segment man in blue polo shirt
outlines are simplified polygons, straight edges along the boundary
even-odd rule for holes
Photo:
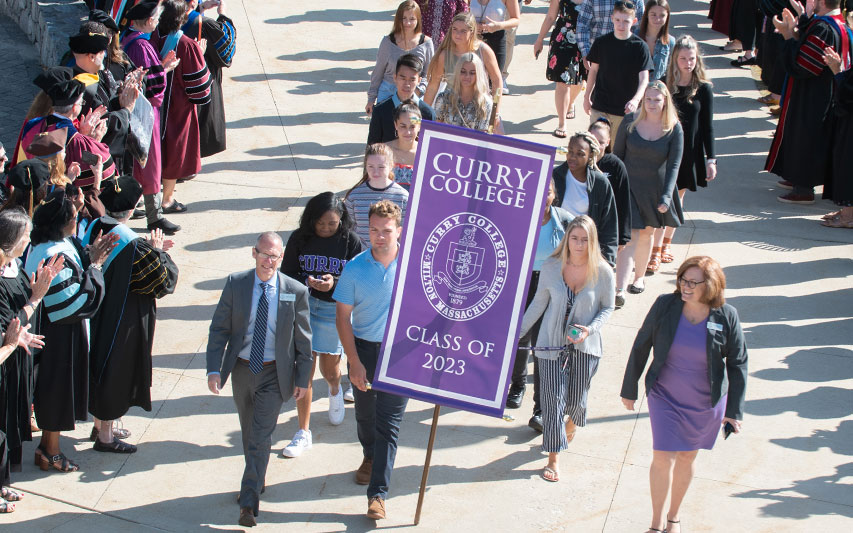
[[[393,285],[397,267],[398,242],[402,231],[401,222],[402,215],[400,207],[386,199],[369,206],[369,228],[370,248],[349,261],[342,272],[333,295],[336,302],[336,321],[338,333],[348,362],[350,380],[355,388],[354,393],[358,437],[363,449],[363,461],[355,475],[356,484],[367,485],[368,507],[367,518],[385,519],[385,504],[397,448],[397,438],[408,398],[368,389],[369,382],[374,376],[381,343],[383,339],[390,307]]]

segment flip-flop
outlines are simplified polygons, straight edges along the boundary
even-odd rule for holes
[[[552,135],[558,138],[566,138],[566,133],[564,129],[560,128],[556,128],[553,132]]]
[[[0,491],[0,497],[8,502],[18,502],[22,500],[24,495],[8,487],[2,487],[2,491]]]
[[[187,211],[187,207],[183,204],[176,200],[174,200],[171,205],[167,206],[162,206],[162,211],[164,214],[183,213]]]
[[[826,227],[848,229],[853,229],[853,219],[844,219],[840,217],[834,219],[826,220],[821,221],[821,225]]]
[[[749,58],[745,58],[745,56],[739,56],[738,58],[730,62],[731,65],[737,67],[748,66],[757,64],[757,60],[755,56]]]
[[[546,466],[543,470],[541,477],[546,481],[551,482],[559,482],[559,472],[556,470]],[[546,473],[550,473],[554,477],[550,478],[546,477]]]
[[[778,105],[780,101],[771,94],[770,94],[757,98],[758,102],[764,105]]]
[[[566,118],[571,120],[575,118],[576,114],[576,109],[574,104],[573,104],[567,113]]]

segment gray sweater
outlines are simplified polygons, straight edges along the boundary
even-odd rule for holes
[[[565,346],[568,342],[566,336],[567,324],[576,324],[589,328],[589,336],[576,346],[576,350],[598,357],[602,356],[603,349],[600,331],[614,310],[615,288],[615,281],[612,269],[604,260],[600,261],[598,279],[595,285],[586,285],[576,296],[567,322],[565,316],[568,297],[567,288],[562,275],[562,263],[560,257],[549,257],[542,265],[537,291],[523,318],[520,335],[524,336],[544,312],[544,317],[534,346],[549,347]],[[541,359],[555,360],[559,357],[560,352],[556,350],[533,352]]]
[[[411,50],[407,51],[394,44],[388,34],[382,40],[378,49],[375,67],[371,75],[370,84],[368,91],[368,100],[371,104],[376,100],[382,80],[393,84],[397,61],[402,55],[410,53],[422,60],[424,66],[421,73],[422,79],[418,87],[421,95],[425,92],[427,83],[427,70],[434,54],[434,45],[432,40],[425,36],[424,41]]]

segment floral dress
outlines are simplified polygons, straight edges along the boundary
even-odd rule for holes
[[[546,73],[546,77],[549,81],[565,83],[569,85],[577,85],[586,79],[586,71],[581,60],[576,31],[576,26],[578,17],[577,6],[570,0],[560,0],[559,11],[551,36]]]

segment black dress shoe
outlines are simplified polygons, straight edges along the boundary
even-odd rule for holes
[[[507,408],[514,409],[520,408],[523,399],[525,388],[523,385],[521,387],[511,386],[508,395],[506,405]]]
[[[539,433],[543,432],[542,418],[540,414],[535,414],[529,419],[528,426]]]
[[[252,509],[248,507],[242,507],[240,510],[240,514],[238,522],[240,526],[241,525],[245,527],[253,527],[257,525],[257,521],[256,520]]]
[[[174,235],[176,232],[181,230],[180,226],[170,222],[166,218],[162,218],[152,224],[147,225],[148,230],[161,229],[165,235]]]
[[[133,214],[132,212],[131,218],[132,220],[141,219],[146,217],[146,213],[144,209],[134,209]]]

